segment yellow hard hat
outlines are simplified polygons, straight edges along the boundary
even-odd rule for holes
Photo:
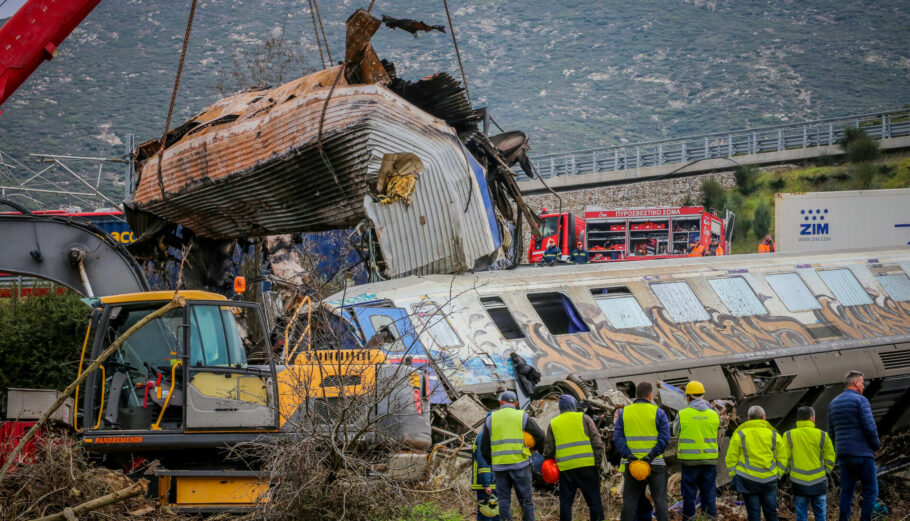
[[[633,478],[639,481],[647,479],[651,472],[651,466],[646,462],[641,460],[632,461],[629,465],[629,471]]]
[[[706,393],[704,385],[700,382],[692,380],[688,382],[685,388],[685,394],[690,395],[695,395],[702,394]]]
[[[535,444],[535,441],[532,435],[527,432],[524,432],[524,445],[530,449],[534,448]]]

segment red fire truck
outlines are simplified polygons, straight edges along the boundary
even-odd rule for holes
[[[709,250],[712,239],[717,239],[719,248],[729,252],[734,213],[728,212],[723,219],[701,207],[663,207],[606,209],[598,207],[587,207],[583,219],[570,213],[540,215],[544,220],[541,239],[533,241],[529,249],[529,262],[538,264],[550,238],[554,239],[564,255],[569,255],[576,242],[583,242],[591,262],[601,262],[682,257],[687,256],[692,244],[701,244],[705,251]]]

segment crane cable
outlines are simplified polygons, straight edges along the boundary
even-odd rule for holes
[[[165,198],[164,184],[162,178],[162,163],[166,140],[174,109],[180,81],[184,64],[196,8],[197,4],[197,0],[192,0],[191,8],[188,19],[179,62],[178,66],[163,135],[160,141],[160,146],[158,154],[157,179],[159,190],[162,198]]]
[[[318,28],[316,17],[316,10],[314,9],[313,2],[315,0],[308,0],[310,10],[313,24],[314,28],[314,33],[319,51],[321,61],[323,69],[327,68],[327,65],[323,51],[322,42]]]
[[[371,1],[367,10],[368,13],[371,13],[373,7],[376,1],[377,0],[371,0]]]
[[[319,23],[319,27],[321,31],[323,41],[328,59],[329,65],[334,63],[329,46],[327,38],[325,33],[323,24],[321,16],[318,5],[318,0],[311,0],[315,8],[315,14],[317,19]]]
[[[455,32],[447,1],[448,0],[443,0],[444,5],[453,42],[462,77],[462,79],[465,91],[469,104],[473,105],[468,88],[468,86],[463,64],[456,38]]]

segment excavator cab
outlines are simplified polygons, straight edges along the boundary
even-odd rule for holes
[[[83,437],[89,450],[97,452],[141,451],[145,449],[182,448],[200,448],[239,441],[258,432],[276,430],[278,426],[276,371],[270,352],[267,331],[259,309],[255,304],[228,301],[221,295],[199,291],[182,291],[186,305],[149,322],[126,339],[121,346],[86,383],[83,404]],[[91,358],[97,358],[103,350],[143,318],[160,308],[172,298],[174,292],[151,292],[102,297]]]

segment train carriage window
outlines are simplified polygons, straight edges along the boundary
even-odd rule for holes
[[[770,274],[765,277],[769,284],[785,305],[789,311],[794,312],[806,311],[821,308],[820,304],[797,273],[788,273]]]
[[[818,274],[829,288],[838,302],[845,306],[864,305],[872,304],[872,300],[850,270],[845,268],[822,270],[817,270]]]
[[[746,280],[740,277],[731,277],[725,278],[708,279],[709,283],[733,315],[738,317],[745,316],[763,315],[768,313],[766,309],[756,295]]]
[[[710,316],[689,286],[687,282],[673,282],[669,283],[652,284],[651,288],[669,314],[673,321],[679,323],[711,320]]]
[[[910,277],[903,273],[899,274],[892,274],[877,276],[877,280],[881,284],[885,291],[892,300],[902,302],[910,301]]]
[[[589,330],[569,297],[562,292],[548,292],[546,293],[536,293],[527,295],[528,300],[552,335],[572,334],[588,332]]]
[[[425,301],[412,306],[413,312],[412,316],[417,334],[421,334],[424,330],[428,332],[438,346],[443,347],[451,347],[460,346],[462,343],[458,336],[449,323],[448,320],[442,311],[434,301]]]
[[[612,287],[608,288],[591,288],[591,294],[606,317],[609,325],[616,329],[623,329],[639,327],[651,327],[652,323],[635,298],[626,287]]]
[[[479,299],[492,320],[497,327],[504,338],[510,340],[521,339],[525,337],[511,313],[500,297],[482,297]]]

